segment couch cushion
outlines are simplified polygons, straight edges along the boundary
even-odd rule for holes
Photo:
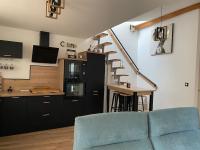
[[[121,112],[117,113],[108,113],[91,115],[87,116],[79,117],[75,119],[75,131],[74,150],[79,150],[82,148],[89,148],[91,147],[104,145],[135,140],[146,139],[148,136],[148,132],[147,115],[146,113],[126,112]]]
[[[188,108],[176,108],[160,110],[154,111],[149,113],[149,117],[150,135],[153,136],[158,136],[175,132],[185,131],[199,129],[199,119],[198,112],[196,108],[186,107]]]
[[[174,133],[161,136],[157,137],[153,137],[151,138],[153,146],[155,150],[200,150],[200,130],[195,130],[193,131],[189,131]]]
[[[103,146],[95,147],[87,149],[83,149],[86,150],[153,150],[152,146],[149,140],[150,139],[143,139],[145,140],[140,140],[129,142],[120,143],[114,144]]]

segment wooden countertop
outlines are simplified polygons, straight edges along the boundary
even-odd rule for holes
[[[6,92],[0,92],[0,97],[10,97],[25,96],[38,96],[53,95],[64,95],[64,92],[49,93],[38,93],[34,94],[30,92],[23,92],[18,91],[10,93]]]
[[[134,92],[137,92],[139,96],[140,95],[147,95],[152,94],[150,93],[156,90],[154,89],[148,89],[135,86],[136,87],[128,88],[122,85],[108,84],[107,86],[109,90],[117,91],[125,94],[133,95]]]

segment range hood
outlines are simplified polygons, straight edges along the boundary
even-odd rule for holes
[[[49,32],[40,31],[40,46],[45,47],[49,47]]]

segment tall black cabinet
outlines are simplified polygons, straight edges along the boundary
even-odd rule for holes
[[[64,114],[65,125],[73,125],[75,117],[85,115],[91,114],[102,113],[103,111],[104,91],[104,87],[105,65],[105,55],[103,54],[99,54],[95,53],[85,52],[84,54],[87,59],[87,61],[77,60],[65,60],[65,66],[64,81],[65,79],[64,85],[64,89],[65,95],[63,100]]]
[[[85,90],[86,82],[85,84],[86,71],[87,61],[77,60],[66,59],[64,63],[64,85],[63,87],[65,95],[64,94],[63,101],[63,116],[64,126],[72,126],[74,123],[75,117],[85,115]]]
[[[102,113],[103,111],[104,92],[104,85],[105,67],[105,55],[102,54],[90,53],[88,51],[87,55],[87,59],[86,78],[86,112],[87,114]]]

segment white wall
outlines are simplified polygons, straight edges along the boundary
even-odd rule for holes
[[[4,26],[0,26],[0,40],[7,40],[12,41],[23,42],[23,59],[10,59],[0,58],[0,63],[5,64],[13,64],[15,68],[15,69],[11,71],[9,70],[0,70],[1,73],[4,78],[19,79],[29,79],[29,75],[30,65],[39,65],[43,66],[48,65],[49,67],[49,64],[34,63],[31,62],[32,52],[32,46],[34,45],[38,45],[39,43],[39,32],[35,32],[35,31],[21,29],[17,28],[13,28]],[[65,36],[54,34],[50,34],[50,46],[60,48],[59,53],[59,58],[64,57],[66,53],[64,51],[68,48],[63,48],[59,45],[61,41],[70,42],[74,43],[78,45],[84,40],[82,39]],[[79,50],[79,47],[76,49]],[[57,66],[55,65],[50,65],[53,66]]]
[[[196,67],[197,73],[196,79],[198,82],[198,84],[196,88],[198,89],[197,94],[198,92],[197,97],[198,103],[198,107],[200,110],[200,9],[199,11],[199,25],[198,29],[199,27],[198,36],[198,50],[197,59],[197,63]]]
[[[197,106],[197,95],[198,85],[197,79],[198,73],[197,68],[198,50],[197,45],[198,40],[199,10],[193,11],[169,20],[163,23],[163,25],[167,25],[171,23],[175,23],[174,34],[174,53],[167,55],[150,56],[151,45],[152,31],[156,26],[151,27],[144,29],[139,32],[138,46],[137,55],[138,65],[142,73],[144,73],[158,85],[158,89],[155,93],[154,104],[154,108],[157,109],[173,107],[192,106]],[[189,82],[189,87],[185,87],[185,82]]]
[[[135,33],[130,31],[130,28],[131,22],[125,22],[112,28],[118,38],[123,45],[125,49],[126,49],[128,53],[132,58],[137,65],[137,56],[138,40],[138,34],[136,31]]]

